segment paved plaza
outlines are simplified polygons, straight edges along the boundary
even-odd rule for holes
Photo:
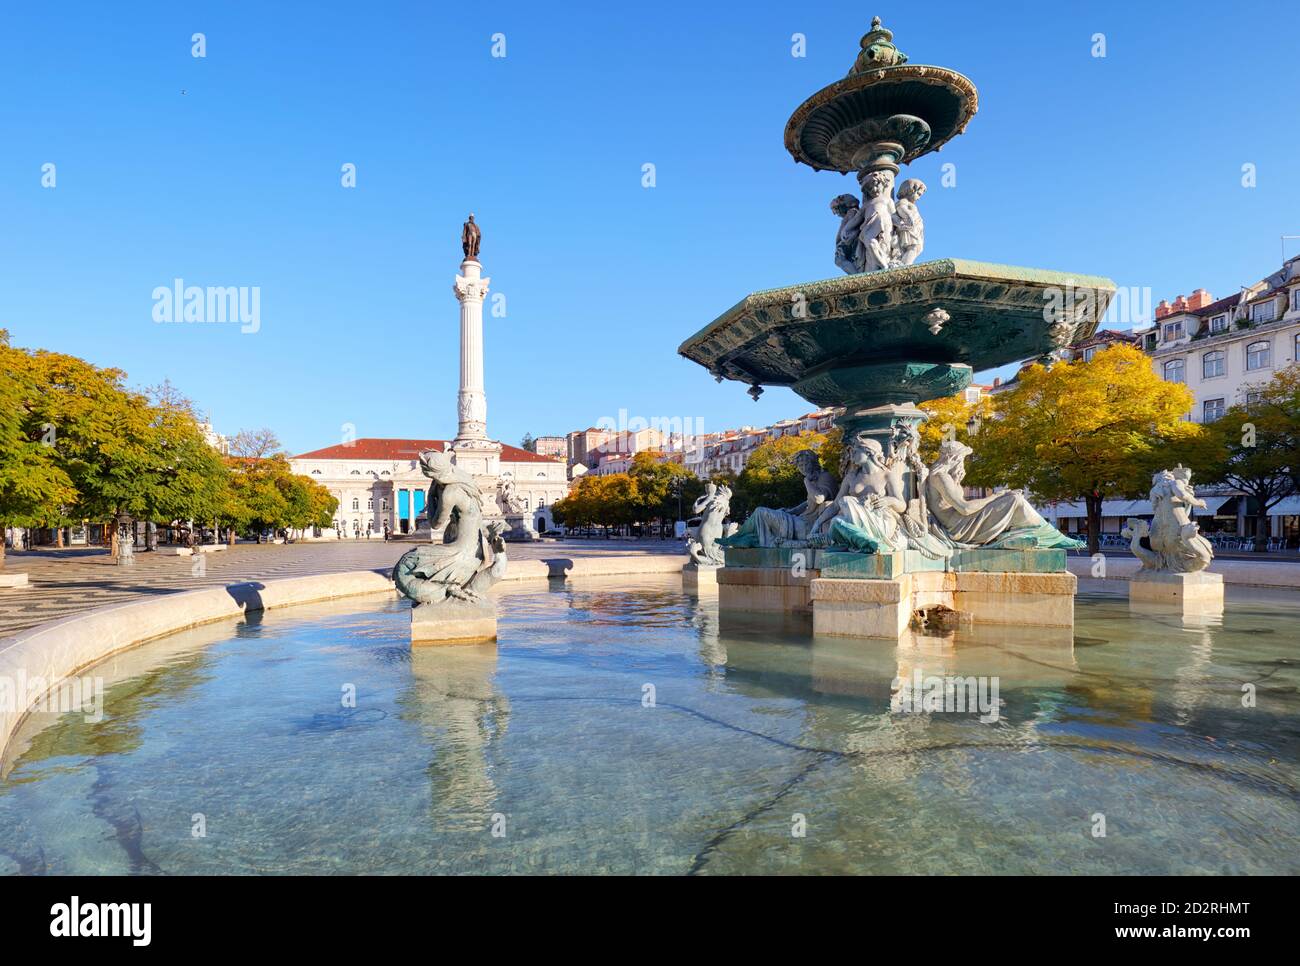
[[[389,570],[412,543],[375,540],[280,545],[241,543],[224,551],[200,555],[201,572],[195,572],[195,558],[137,551],[134,567],[118,567],[102,547],[7,553],[5,571],[29,575],[29,587],[0,592],[0,637],[89,609],[153,595],[173,593],[240,582],[359,570]],[[669,540],[590,539],[511,544],[508,553],[511,559],[526,560],[635,554],[683,554],[681,543]]]

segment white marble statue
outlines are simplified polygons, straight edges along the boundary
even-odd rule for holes
[[[902,458],[886,458],[882,445],[867,432],[859,432],[852,437],[848,450],[848,467],[835,499],[821,513],[810,529],[809,541],[810,545],[837,545],[884,554],[913,548],[933,559],[949,557],[953,550],[941,538],[929,532],[926,523],[908,512],[909,501],[905,483],[906,460]]]
[[[831,211],[841,220],[837,230],[835,246],[835,264],[848,274],[854,274],[863,271],[860,244],[860,233],[863,217],[859,199],[853,195],[845,193],[838,196],[831,201]]]
[[[924,246],[924,223],[916,203],[926,191],[926,185],[918,179],[906,179],[898,187],[893,220],[894,232],[891,256],[891,267],[899,267],[913,264],[920,255]]]
[[[526,508],[523,500],[518,496],[512,472],[505,472],[500,478],[499,484],[500,502],[505,512],[513,514],[523,513]]]
[[[731,489],[724,484],[720,486],[711,482],[706,485],[706,492],[695,501],[693,512],[701,517],[697,538],[688,540],[687,547],[688,554],[697,565],[705,567],[719,567],[724,565],[723,549],[719,542],[726,534],[724,521],[730,510]]]
[[[1130,519],[1122,533],[1131,539],[1131,548],[1142,564],[1142,571],[1170,573],[1190,573],[1204,570],[1214,557],[1213,549],[1209,542],[1199,534],[1199,527],[1190,517],[1191,507],[1205,508],[1205,502],[1196,497],[1190,481],[1191,470],[1180,465],[1171,470],[1162,470],[1154,474],[1149,497],[1153,508],[1153,519],[1149,525],[1145,521]],[[1142,546],[1141,541],[1145,536],[1151,549]]]
[[[1078,542],[1061,534],[1036,511],[1020,490],[1008,490],[983,498],[967,498],[964,493],[965,460],[972,452],[971,448],[956,440],[946,440],[941,444],[938,458],[930,465],[924,488],[928,512],[942,536],[956,545],[965,547],[1030,548],[1060,548],[1073,549],[1081,546]]]
[[[839,484],[835,476],[821,466],[818,454],[809,448],[795,454],[793,461],[802,474],[806,493],[805,501],[789,509],[756,508],[736,532],[727,538],[726,545],[738,547],[773,547],[792,542],[798,543],[807,539],[813,524],[827,505],[836,498]]]
[[[886,170],[870,172],[862,183],[865,194],[862,207],[862,221],[859,233],[862,271],[874,271],[891,267],[891,254],[893,242],[895,206],[891,196],[894,182],[892,173]]]

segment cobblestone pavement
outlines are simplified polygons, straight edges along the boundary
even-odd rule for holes
[[[5,572],[26,572],[30,578],[28,588],[0,589],[0,637],[81,611],[146,596],[178,592],[245,581],[357,570],[389,570],[412,543],[376,540],[280,545],[239,544],[224,551],[187,557],[137,551],[133,567],[118,567],[102,548],[79,548],[6,553]],[[512,559],[543,559],[616,554],[684,554],[682,543],[670,540],[612,540],[592,539],[510,544],[507,552]],[[195,560],[200,561],[201,573],[195,573]]]

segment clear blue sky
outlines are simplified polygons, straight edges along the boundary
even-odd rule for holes
[[[874,12],[881,15],[913,62],[951,66],[976,82],[982,105],[966,134],[905,172],[926,179],[927,257],[953,256],[1111,276],[1121,285],[1150,286],[1155,300],[1204,286],[1220,298],[1277,267],[1282,233],[1300,234],[1300,131],[1293,3],[1089,3],[1067,11],[1045,3],[442,4],[386,2],[7,4],[0,18],[0,321],[18,345],[47,347],[125,369],[136,386],[171,378],[227,432],[269,424],[294,452],[336,443],[345,422],[363,436],[449,437],[455,430],[457,307],[451,290],[464,214],[474,210],[484,230],[482,261],[509,315],[485,320],[490,432],[506,442],[588,426],[604,415],[691,416],[709,429],[768,422],[811,409],[787,390],[771,390],[757,403],[674,354],[679,342],[752,290],[830,276],[834,221],[826,202],[854,181],[794,164],[781,146],[784,121],[805,96],[845,74]],[[189,284],[261,287],[261,329],[153,323],[151,291],[178,276]],[[942,162],[957,164],[957,187],[938,188]],[[340,165],[356,164],[358,187],[340,187]],[[41,165],[57,164],[57,188],[41,188]],[[807,35],[807,58],[791,57],[792,33]],[[1242,164],[1257,165],[1258,187],[1241,187]],[[206,34],[207,57],[191,57],[192,33]],[[1090,56],[1093,33],[1106,34],[1107,57]],[[657,187],[642,188],[642,164],[656,164]],[[490,56],[495,32],[506,34],[506,58]]]

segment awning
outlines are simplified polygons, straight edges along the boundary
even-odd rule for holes
[[[1224,506],[1236,499],[1234,496],[1206,496],[1202,498],[1206,504],[1205,508],[1197,507],[1193,508],[1193,515],[1208,516],[1216,516]],[[1229,515],[1235,516],[1235,503]]]
[[[1102,517],[1120,517],[1152,515],[1153,511],[1150,501],[1142,500],[1133,501],[1117,500],[1102,501]],[[1085,518],[1087,514],[1086,504],[1082,502],[1046,504],[1038,508],[1041,515],[1048,519],[1059,518]]]
[[[1300,496],[1291,496],[1284,498],[1272,507],[1268,512],[1270,516],[1285,516],[1300,515]]]
[[[1102,504],[1101,517],[1135,517],[1152,516],[1154,512],[1151,502],[1147,500],[1105,500]],[[1044,504],[1037,507],[1040,513],[1047,519],[1072,518],[1085,518],[1087,514],[1086,504],[1082,502],[1063,502],[1055,504]],[[1193,508],[1196,515],[1215,516],[1221,507],[1235,499],[1234,497],[1212,496],[1203,498],[1207,505],[1205,509]],[[1273,511],[1279,515],[1300,514],[1300,496],[1282,501],[1279,507],[1291,500],[1297,501],[1294,509]]]

